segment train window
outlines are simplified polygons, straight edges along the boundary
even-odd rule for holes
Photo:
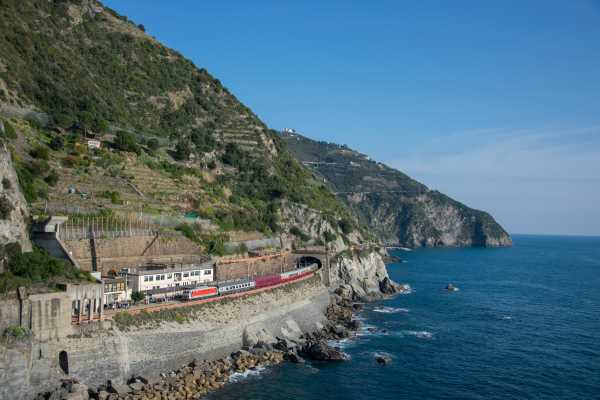
[[[185,272],[187,273],[183,273],[183,277],[186,278],[184,277],[189,277],[189,273]]]
[[[147,282],[149,281],[149,276],[144,276],[144,281]]]
[[[204,275],[212,275],[212,270],[204,270]]]
[[[172,279],[172,274],[168,274],[167,277],[167,279]]]

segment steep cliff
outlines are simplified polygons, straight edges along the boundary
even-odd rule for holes
[[[5,145],[0,140],[0,243],[0,247],[10,243],[18,243],[25,252],[31,250],[31,244],[29,240],[27,225],[28,214],[27,205],[20,189],[16,173],[14,169],[10,154]],[[0,130],[3,130],[3,126],[0,126]]]
[[[431,190],[406,175],[345,146],[323,142],[318,142],[294,133],[283,133],[282,137],[293,154],[306,166],[310,168],[352,209],[359,220],[370,228],[379,241],[408,247],[459,246],[511,246],[511,238],[502,227],[488,213],[470,208],[437,191]]]

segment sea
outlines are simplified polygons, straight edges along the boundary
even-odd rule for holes
[[[349,357],[348,361],[340,363],[285,364],[233,377],[232,383],[209,397],[213,400],[248,399],[365,399],[600,399],[600,237],[571,237],[514,235],[512,248],[426,249],[396,252],[403,262],[388,264],[389,275],[396,281],[410,284],[414,292],[387,300],[368,304],[359,316],[364,325],[356,338],[337,343]],[[378,354],[391,357],[391,364],[381,366],[374,360]],[[452,292],[445,290],[449,282],[460,290]],[[378,330],[370,333],[369,327]]]

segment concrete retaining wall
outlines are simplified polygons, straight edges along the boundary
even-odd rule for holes
[[[217,263],[215,270],[215,279],[220,281],[225,280],[259,276],[276,273],[284,272],[295,268],[295,256],[286,252],[283,256],[268,258],[258,258],[254,260],[249,259],[243,262],[223,263]]]
[[[43,341],[64,337],[72,333],[71,328],[71,298],[66,292],[52,292],[51,293],[35,294],[27,296],[20,300],[15,296],[0,301],[0,336],[8,326],[19,326],[26,328],[32,332],[36,340]]]
[[[112,268],[118,271],[122,268],[131,267],[150,262],[169,263],[186,262],[195,256],[202,253],[200,248],[188,239],[182,236],[133,236],[111,239],[101,238],[95,240],[96,251],[97,269],[104,274],[108,273]],[[83,270],[92,271],[93,261],[93,255],[90,240],[65,240],[63,242],[73,258],[77,261]]]

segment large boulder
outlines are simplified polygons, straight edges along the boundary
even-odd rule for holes
[[[345,355],[341,351],[330,346],[324,341],[317,341],[309,344],[305,346],[303,353],[306,357],[316,361],[345,361],[346,359]]]

